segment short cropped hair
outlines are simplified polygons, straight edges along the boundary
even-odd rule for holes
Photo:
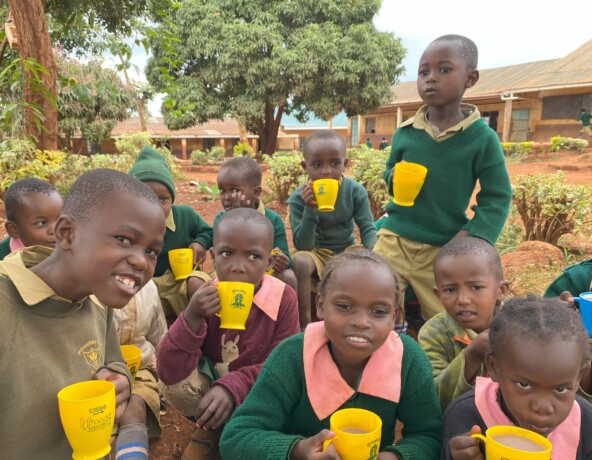
[[[218,220],[214,229],[213,237],[215,246],[217,232],[218,233],[221,227],[232,222],[238,222],[242,224],[248,222],[259,226],[262,228],[261,237],[267,239],[270,247],[273,247],[274,235],[274,229],[269,219],[257,210],[250,208],[236,208],[224,213]]]
[[[240,174],[241,180],[253,186],[259,186],[262,182],[262,171],[257,161],[252,158],[243,156],[234,157],[224,162],[220,168],[218,174],[227,169],[232,169],[236,171]]]
[[[102,208],[109,206],[114,199],[124,195],[133,195],[160,206],[160,202],[148,185],[135,178],[117,170],[103,168],[99,168],[84,173],[75,181],[64,199],[62,214],[68,215],[80,222],[87,222],[94,218]]]
[[[343,150],[344,157],[346,154],[346,144],[342,136],[337,133],[336,131],[328,129],[324,129],[322,130],[316,131],[306,138],[303,145],[303,154],[305,158],[310,147],[312,145],[319,142],[338,142]]]
[[[394,281],[395,287],[393,295],[397,309],[400,305],[399,277],[389,262],[377,253],[367,249],[355,249],[349,251],[343,252],[331,258],[331,259],[325,267],[320,281],[318,285],[318,291],[320,295],[324,295],[328,285],[335,272],[339,271],[340,268],[347,265],[362,264],[367,264],[378,268],[383,269],[392,275]]]
[[[59,193],[55,187],[55,186],[46,181],[40,179],[36,177],[31,177],[18,180],[11,184],[6,191],[3,199],[5,208],[6,217],[8,221],[15,222],[17,218],[18,212],[22,209],[23,205],[22,200],[25,195],[33,193],[43,193],[47,195],[50,195],[54,193]]]
[[[509,300],[501,307],[492,320],[489,331],[490,351],[491,355],[495,357],[502,343],[511,338],[532,338],[551,343],[555,341],[576,342],[581,346],[583,354],[583,363],[589,359],[588,342],[588,337],[583,325],[578,311],[571,307],[557,298],[546,298],[530,295],[526,297],[516,297]]]
[[[449,34],[436,38],[432,43],[441,41],[456,42],[460,44],[461,48],[461,55],[465,61],[468,70],[471,71],[477,70],[478,62],[478,50],[476,44],[470,39],[464,36],[453,34]]]
[[[433,261],[434,273],[436,273],[438,264],[445,258],[455,258],[467,256],[484,259],[495,277],[499,280],[503,280],[503,272],[500,255],[494,246],[482,239],[470,236],[454,238],[444,245],[437,253]]]

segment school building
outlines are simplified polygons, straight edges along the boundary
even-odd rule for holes
[[[482,116],[497,133],[502,142],[517,142],[526,141],[547,142],[552,136],[579,137],[582,124],[575,119],[583,107],[592,111],[592,39],[562,58],[489,69],[480,70],[480,78],[476,85],[466,91],[463,101],[477,106]],[[392,101],[372,113],[348,119],[347,139],[350,146],[360,145],[369,138],[375,147],[384,136],[389,142],[396,128],[403,122],[414,115],[423,104],[417,92],[416,81],[398,83],[392,87]]]

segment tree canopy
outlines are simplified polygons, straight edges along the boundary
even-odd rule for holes
[[[344,109],[349,116],[370,112],[389,99],[391,87],[403,70],[400,64],[405,52],[399,40],[393,34],[378,31],[372,22],[380,6],[379,0],[219,0],[185,0],[175,5],[169,12],[156,18],[156,26],[151,35],[153,57],[147,65],[147,78],[156,89],[166,93],[163,108],[164,120],[171,129],[185,128],[215,118],[234,116],[259,137],[261,152],[273,153],[282,114],[292,112],[303,121],[312,111],[320,118],[329,119]]]

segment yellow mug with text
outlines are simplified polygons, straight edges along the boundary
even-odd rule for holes
[[[335,179],[320,179],[313,181],[312,185],[316,203],[317,203],[317,208],[319,212],[333,212],[339,189],[339,181]]]
[[[487,429],[485,436],[478,434],[470,435],[481,440],[485,443],[486,460],[550,460],[552,447],[551,443],[544,437],[532,431],[518,427],[512,426],[495,426]]]
[[[394,166],[393,185],[393,202],[398,205],[403,206],[412,206],[422,187],[426,177],[427,172],[427,168],[419,164],[407,162],[399,162]]]
[[[250,283],[223,281],[219,281],[217,287],[221,309],[216,315],[220,317],[220,328],[227,329],[245,330],[245,326],[252,304],[254,292],[254,285]]]
[[[141,359],[141,350],[139,347],[132,345],[120,345],[122,355],[130,372],[132,377],[132,381],[134,380],[138,370],[140,369]]]
[[[57,396],[61,421],[66,436],[73,450],[72,458],[76,460],[95,460],[105,457],[111,450],[110,441],[111,433],[114,425],[116,401],[115,396],[115,388],[113,383],[105,380],[90,380],[73,384],[60,390]]]
[[[198,266],[193,264],[193,250],[190,248],[183,248],[171,250],[168,253],[169,262],[176,281],[184,280]]]
[[[337,411],[330,417],[330,430],[336,434],[334,438],[324,442],[324,451],[330,443],[333,443],[341,460],[375,460],[379,452],[381,437],[382,422],[379,416],[372,412],[364,409],[354,408],[350,408]]]

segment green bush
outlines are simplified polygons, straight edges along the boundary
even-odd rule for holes
[[[286,201],[290,195],[298,186],[306,181],[307,177],[301,165],[302,157],[300,152],[293,151],[291,155],[281,155],[265,156],[263,161],[268,166],[265,183],[270,189],[272,199],[282,203]]]
[[[495,245],[497,250],[502,255],[508,252],[514,251],[522,241],[523,235],[523,231],[516,207],[512,202],[510,209],[510,214],[506,220],[505,224]]]
[[[137,132],[139,133],[126,134],[119,137],[115,142],[116,147],[120,154],[120,155],[129,156],[130,166],[134,164],[138,154],[143,146],[150,145],[163,155],[166,160],[173,177],[179,177],[180,170],[175,161],[176,159],[169,149],[161,147],[157,147],[151,144],[151,140],[150,133],[146,132]]]
[[[584,139],[572,138],[566,138],[558,136],[555,136],[550,139],[552,152],[564,150],[574,151],[578,153],[583,153],[584,149],[588,147],[588,141]]]
[[[391,198],[388,193],[386,184],[383,179],[384,167],[390,153],[386,150],[382,151],[369,149],[358,149],[359,151],[356,158],[355,163],[351,170],[353,179],[358,182],[367,190],[371,209],[374,220],[377,220],[380,216],[384,214],[386,205]]]
[[[522,157],[529,155],[533,152],[532,146],[534,142],[521,142],[517,143],[513,142],[502,142],[501,145],[505,156]]]
[[[194,165],[204,165],[208,163],[208,157],[207,153],[201,150],[197,149],[193,151],[192,151],[190,155],[191,163]]]
[[[568,185],[564,183],[564,173],[560,172],[548,175],[540,174],[522,175],[516,177],[516,184],[513,188],[513,201],[522,220],[525,233],[524,239],[528,241],[533,240],[543,241],[555,245],[563,234],[575,233],[588,223],[588,217],[592,211],[592,191],[589,185]]]
[[[208,154],[208,159],[213,162],[219,162],[223,161],[226,155],[226,150],[224,147],[220,146],[214,146],[209,149]]]
[[[238,142],[233,148],[233,152],[235,157],[238,156],[247,156],[252,158],[256,157],[253,149],[249,144],[245,142],[244,143]]]
[[[356,160],[359,156],[367,154],[370,151],[377,152],[381,152],[378,150],[374,150],[369,148],[364,144],[363,143],[360,147],[350,148],[347,149],[347,158],[351,160]]]

